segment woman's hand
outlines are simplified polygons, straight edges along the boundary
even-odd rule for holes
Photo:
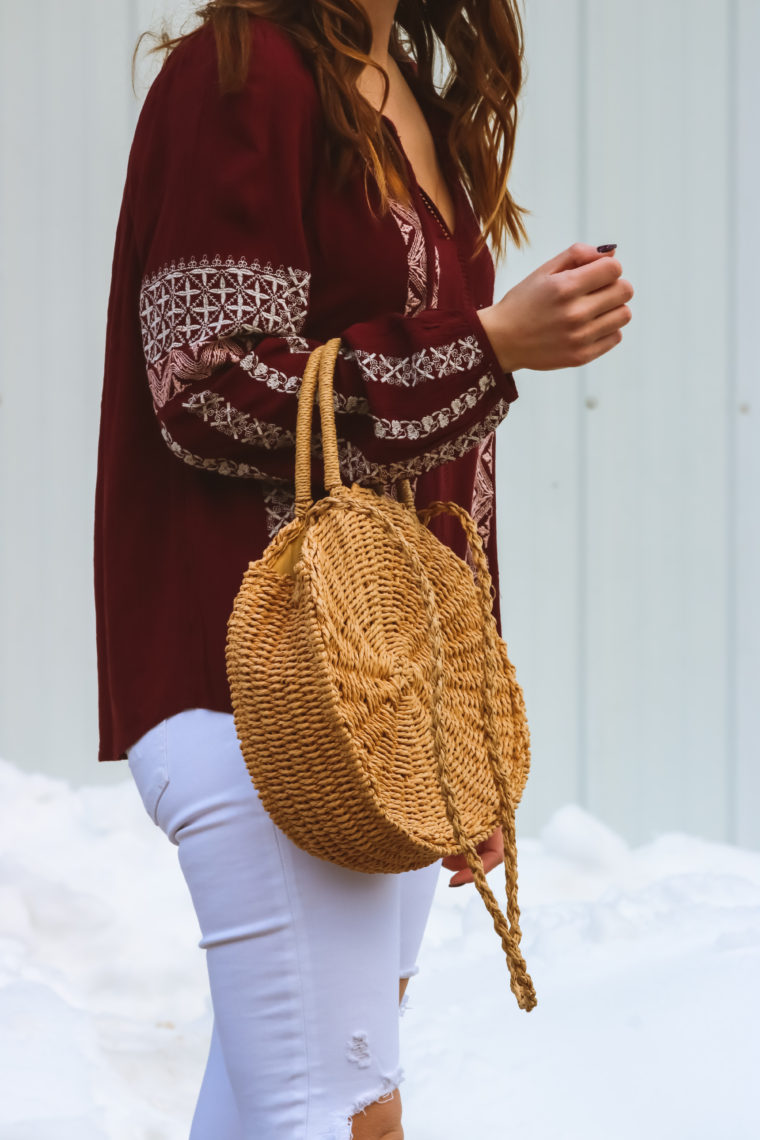
[[[621,277],[622,266],[613,251],[601,253],[593,246],[577,242],[561,254],[545,263],[511,289],[499,302],[477,312],[503,369],[510,373],[518,369],[548,370],[582,366],[608,351],[622,340],[621,328],[630,321],[632,314],[626,303],[634,296],[631,284]]]
[[[480,853],[485,871],[488,872],[502,862],[504,854],[503,835],[501,828],[498,828],[487,838],[477,845],[476,850]],[[457,886],[474,881],[472,874],[468,868],[465,854],[455,854],[447,856],[442,859],[442,866],[449,870],[453,870],[457,872],[449,882],[449,886]]]

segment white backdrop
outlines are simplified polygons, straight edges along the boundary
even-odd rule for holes
[[[622,345],[586,368],[552,373],[517,372],[520,399],[498,434],[498,514],[505,636],[525,691],[533,739],[533,768],[519,813],[519,832],[532,834],[558,805],[575,799],[635,843],[672,828],[760,847],[760,602],[760,438],[757,353],[752,330],[758,306],[760,139],[752,124],[760,110],[760,0],[526,0],[527,79],[511,190],[529,209],[530,246],[500,268],[497,295],[574,241],[613,242],[636,293]],[[96,764],[95,646],[92,592],[92,513],[107,301],[117,214],[139,101],[130,88],[130,60],[136,37],[162,10],[177,14],[189,5],[122,0],[0,0],[0,755],[19,764],[88,782],[124,779],[126,764]],[[154,63],[137,86],[141,100]]]

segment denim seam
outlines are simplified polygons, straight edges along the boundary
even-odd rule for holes
[[[304,1140],[308,1140],[311,1108],[311,1062],[309,1052],[309,1041],[307,1029],[306,1010],[306,994],[303,975],[304,971],[300,941],[295,924],[296,917],[300,917],[300,911],[296,912],[294,907],[287,867],[287,863],[281,845],[281,839],[278,828],[274,821],[270,820],[274,835],[281,864],[285,889],[294,923],[293,935],[295,943],[299,985],[301,994],[301,1013],[303,1021],[303,1035],[306,1064],[306,1107]]]
[[[158,813],[161,800],[170,782],[170,774],[168,756],[168,718],[162,721],[160,727],[161,729],[160,740],[161,765],[163,773],[163,784],[153,805],[153,820],[156,825],[160,826],[158,822]]]

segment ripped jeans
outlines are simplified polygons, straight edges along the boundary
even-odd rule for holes
[[[128,764],[147,812],[175,846],[200,926],[200,947],[205,949],[214,1018],[210,1049],[189,1140],[351,1140],[350,1118],[375,1100],[390,1097],[404,1077],[399,1061],[399,979],[418,973],[416,962],[442,862],[396,875],[355,872],[308,854],[291,842],[265,811],[243,761],[231,714],[192,708],[158,723],[128,751]]]

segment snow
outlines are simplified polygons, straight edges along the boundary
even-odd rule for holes
[[[754,1140],[760,1135],[760,1110],[754,1077],[760,1060],[760,854],[673,831],[633,849],[601,821],[571,802],[555,812],[536,838],[517,833],[523,951],[539,1002],[529,1013],[519,1010],[508,984],[507,962],[484,906],[473,886],[448,889],[449,872],[442,872],[401,1027],[404,1121],[407,1140],[455,1140],[495,1135],[508,1140]],[[146,814],[129,774],[120,785],[79,787],[0,762],[0,1140],[187,1140],[210,1038],[211,1011],[199,931],[173,847]],[[488,874],[501,906],[505,905],[502,867]]]

